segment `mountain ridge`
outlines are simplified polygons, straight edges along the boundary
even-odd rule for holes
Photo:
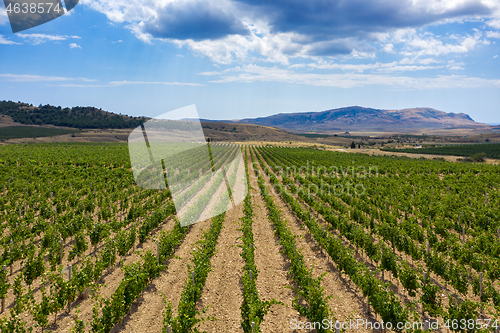
[[[351,106],[315,112],[281,113],[265,117],[241,119],[237,122],[267,126],[271,126],[283,129],[297,131],[308,131],[312,130],[327,131],[350,130],[405,131],[409,131],[417,129],[430,129],[489,128],[490,125],[475,122],[468,114],[462,113],[449,113],[428,107],[409,108],[398,110],[389,110],[370,108],[358,106]]]

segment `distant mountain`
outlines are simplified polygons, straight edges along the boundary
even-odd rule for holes
[[[26,103],[7,101],[0,101],[0,113],[10,117],[14,123],[25,125],[49,125],[74,128],[83,129],[118,129],[135,128],[145,122],[148,118],[140,117],[133,117],[109,112],[92,107],[83,107],[63,108],[59,106],[45,105],[41,105],[37,107]]]
[[[400,132],[413,131],[416,129],[458,129],[467,128],[471,129],[490,128],[489,125],[475,122],[469,115],[462,113],[448,113],[430,108],[413,108],[398,110],[387,110],[368,108],[357,106],[353,106],[318,112],[290,113],[282,113],[266,117],[251,119],[244,119],[239,122],[280,128],[293,131],[377,131],[390,132],[395,131]]]

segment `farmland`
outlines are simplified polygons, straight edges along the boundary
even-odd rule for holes
[[[496,319],[500,318],[500,171],[499,166],[342,153],[304,148],[242,146],[249,191],[244,201],[225,213],[191,226],[180,226],[169,190],[144,190],[135,184],[126,144],[49,144],[0,146],[0,266],[0,297],[3,301],[0,326],[2,332],[290,332],[294,331],[319,332],[336,331],[331,325],[364,320],[359,332],[373,332],[383,322],[390,331],[419,331],[398,326],[398,323],[439,323],[439,331],[495,331]],[[192,201],[209,200],[210,194],[187,190],[185,196]]]
[[[483,154],[489,158],[500,159],[500,144],[496,143],[484,143],[482,144],[451,145],[446,146],[434,147],[428,147],[417,149],[387,149],[385,150],[396,152],[415,153],[424,154],[447,155],[465,156],[469,157],[478,154]]]

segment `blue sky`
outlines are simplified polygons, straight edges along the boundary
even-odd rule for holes
[[[196,0],[82,0],[70,13],[45,24],[13,35],[4,6],[0,2],[0,99],[67,106],[93,106],[124,114],[154,116],[195,103],[201,117],[215,119],[236,119],[269,115],[282,112],[319,111],[351,105],[388,109],[429,107],[448,112],[465,112],[479,122],[500,123],[500,0],[308,0],[269,0],[265,1],[233,0],[202,1]]]

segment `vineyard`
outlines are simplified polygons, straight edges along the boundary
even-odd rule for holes
[[[500,144],[496,143],[482,143],[480,144],[466,144],[452,145],[437,147],[426,147],[418,149],[410,148],[412,149],[405,149],[385,148],[385,150],[395,152],[413,153],[424,154],[447,155],[465,156],[468,157],[472,156],[476,154],[484,154],[486,158],[500,159]]]
[[[0,332],[261,332],[418,332],[430,329],[440,332],[500,332],[500,167],[491,165],[351,154],[314,149],[265,146],[240,146],[244,159],[235,161],[235,149],[212,142],[210,158],[172,161],[177,170],[169,174],[166,180],[189,179],[189,186],[170,189],[177,194],[176,206],[169,190],[144,189],[136,185],[126,144],[52,144],[0,146]],[[187,226],[175,216],[180,201],[189,221],[201,220],[203,207],[212,207],[215,217]],[[243,201],[222,214],[235,198],[234,186],[244,178],[249,190]],[[225,180],[205,181],[203,173],[213,168],[225,168]],[[231,196],[214,202],[214,194],[227,186]],[[150,181],[150,174],[142,174],[144,185]]]

